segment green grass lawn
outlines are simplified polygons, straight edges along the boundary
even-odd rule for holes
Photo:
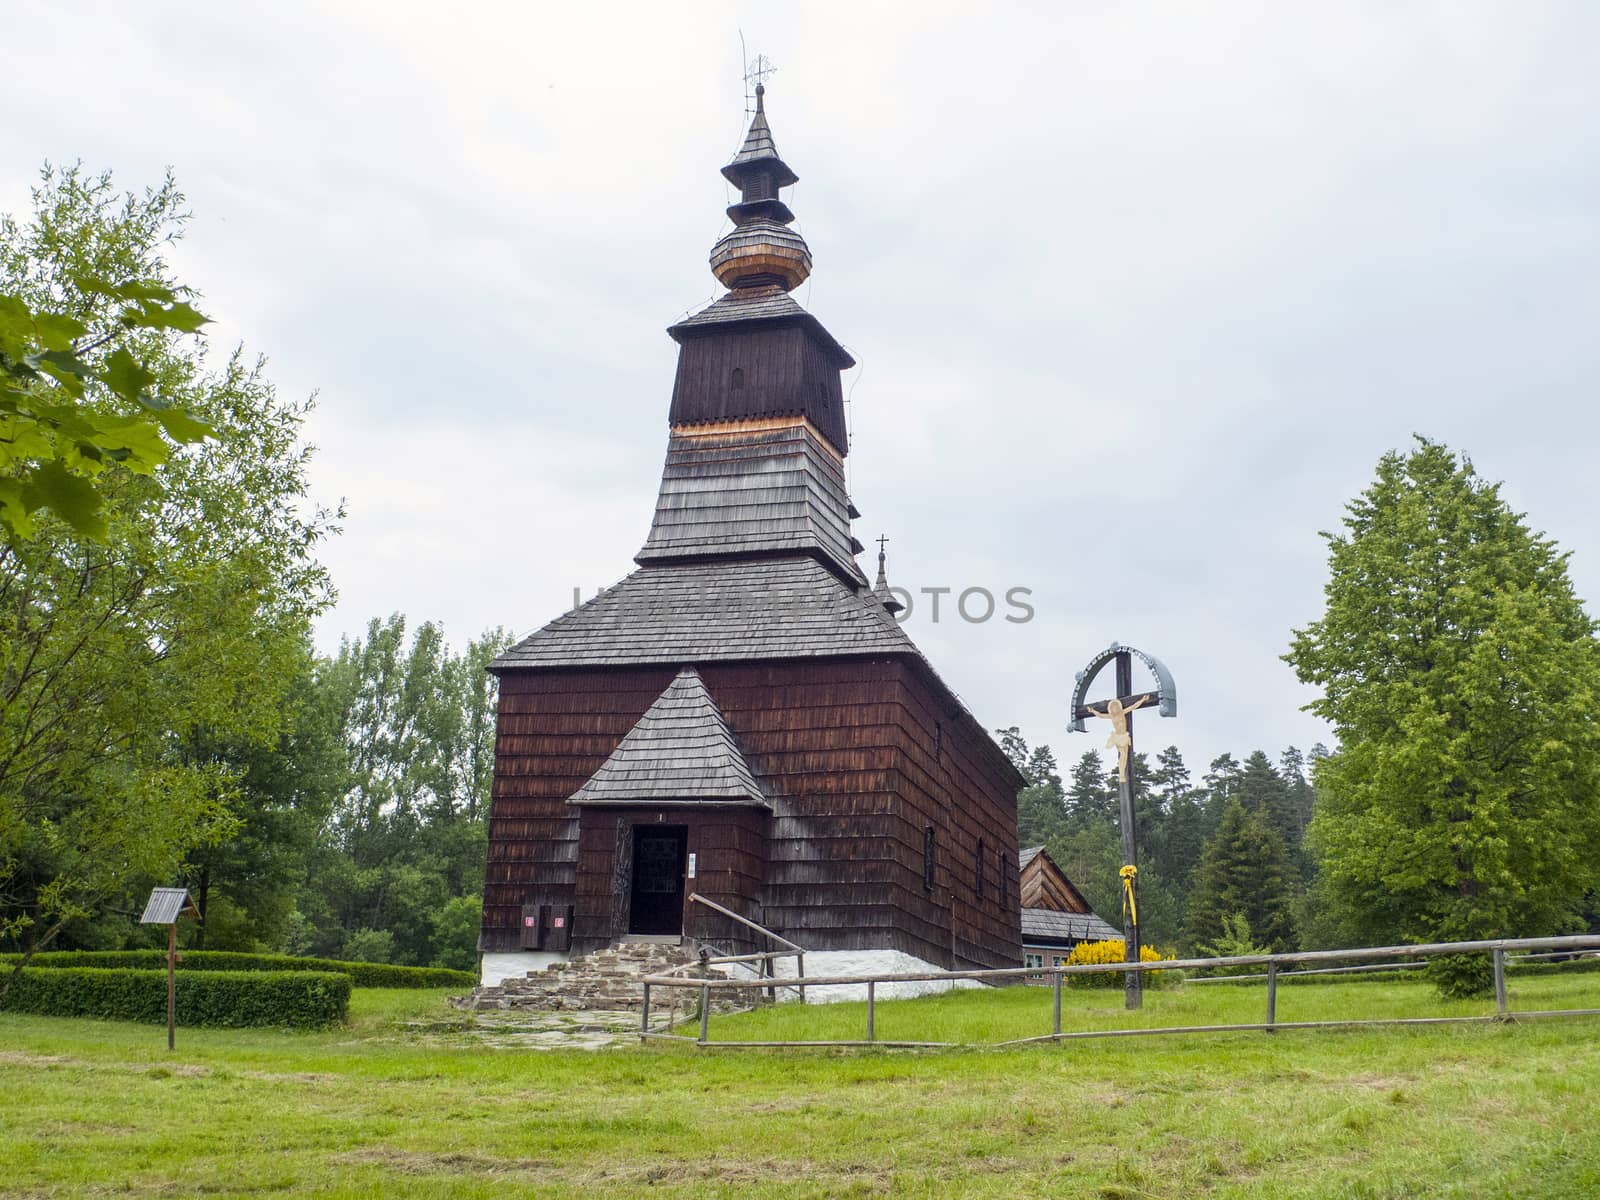
[[[440,992],[358,990],[349,1027],[317,1033],[179,1029],[179,1051],[169,1056],[159,1027],[0,1014],[0,1196],[268,1194],[350,1197],[658,1196],[1533,1197],[1600,1195],[1600,1020],[1094,1040],[997,1051],[702,1051],[674,1045],[584,1053],[475,1046]],[[882,1004],[880,1036],[992,1040],[1049,1030],[1049,990],[1005,989]],[[1483,1003],[1441,1006],[1423,983],[1285,984],[1279,995],[1279,1018],[1487,1011]],[[783,1007],[713,1020],[712,1037],[860,1036],[864,1005]],[[1140,1020],[1168,1024],[1257,1019],[1261,988],[1191,987],[1150,993]],[[1514,1008],[1600,1005],[1600,975],[1513,980]],[[1068,1029],[1124,1022],[1119,993],[1068,991],[1063,998]]]

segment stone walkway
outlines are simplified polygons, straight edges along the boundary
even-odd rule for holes
[[[511,1048],[563,1050],[600,1050],[637,1045],[640,1023],[639,1012],[598,1010],[584,1011],[540,1011],[518,1009],[480,1011],[467,1014],[463,1020],[450,1023],[450,1040],[488,1048]],[[652,1012],[650,1026],[653,1031],[666,1032],[673,1014]],[[417,1035],[439,1031],[439,1025],[419,1022],[410,1027]]]

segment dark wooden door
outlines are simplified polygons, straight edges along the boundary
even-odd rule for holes
[[[687,829],[681,826],[641,825],[634,828],[629,932],[638,934],[671,935],[682,934],[686,859]]]

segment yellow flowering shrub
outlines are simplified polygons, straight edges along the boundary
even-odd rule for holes
[[[1079,943],[1063,962],[1064,966],[1117,964],[1125,962],[1125,941],[1121,939]],[[1115,972],[1097,972],[1093,973],[1065,976],[1065,982],[1070,986],[1082,987],[1121,988],[1124,983],[1124,974]],[[1173,976],[1182,977],[1180,972],[1149,971],[1144,973],[1144,986],[1159,987],[1174,981]],[[1164,954],[1150,946],[1140,946],[1140,962],[1170,961],[1176,956],[1170,953]]]

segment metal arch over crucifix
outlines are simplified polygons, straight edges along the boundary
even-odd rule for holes
[[[1069,732],[1086,732],[1086,718],[1105,718],[1111,722],[1112,732],[1105,745],[1117,753],[1121,836],[1124,865],[1119,872],[1123,888],[1123,920],[1126,962],[1139,962],[1140,942],[1137,914],[1137,859],[1132,784],[1130,766],[1133,753],[1133,712],[1153,705],[1162,717],[1177,716],[1177,689],[1170,672],[1158,659],[1132,647],[1114,643],[1077,673]],[[1106,664],[1115,662],[1115,694],[1105,701],[1087,702],[1087,691]],[[1142,974],[1136,971],[1125,974],[1125,999],[1127,1009],[1138,1009],[1142,1002]],[[1134,692],[1131,668],[1136,657],[1156,680],[1156,690]]]

